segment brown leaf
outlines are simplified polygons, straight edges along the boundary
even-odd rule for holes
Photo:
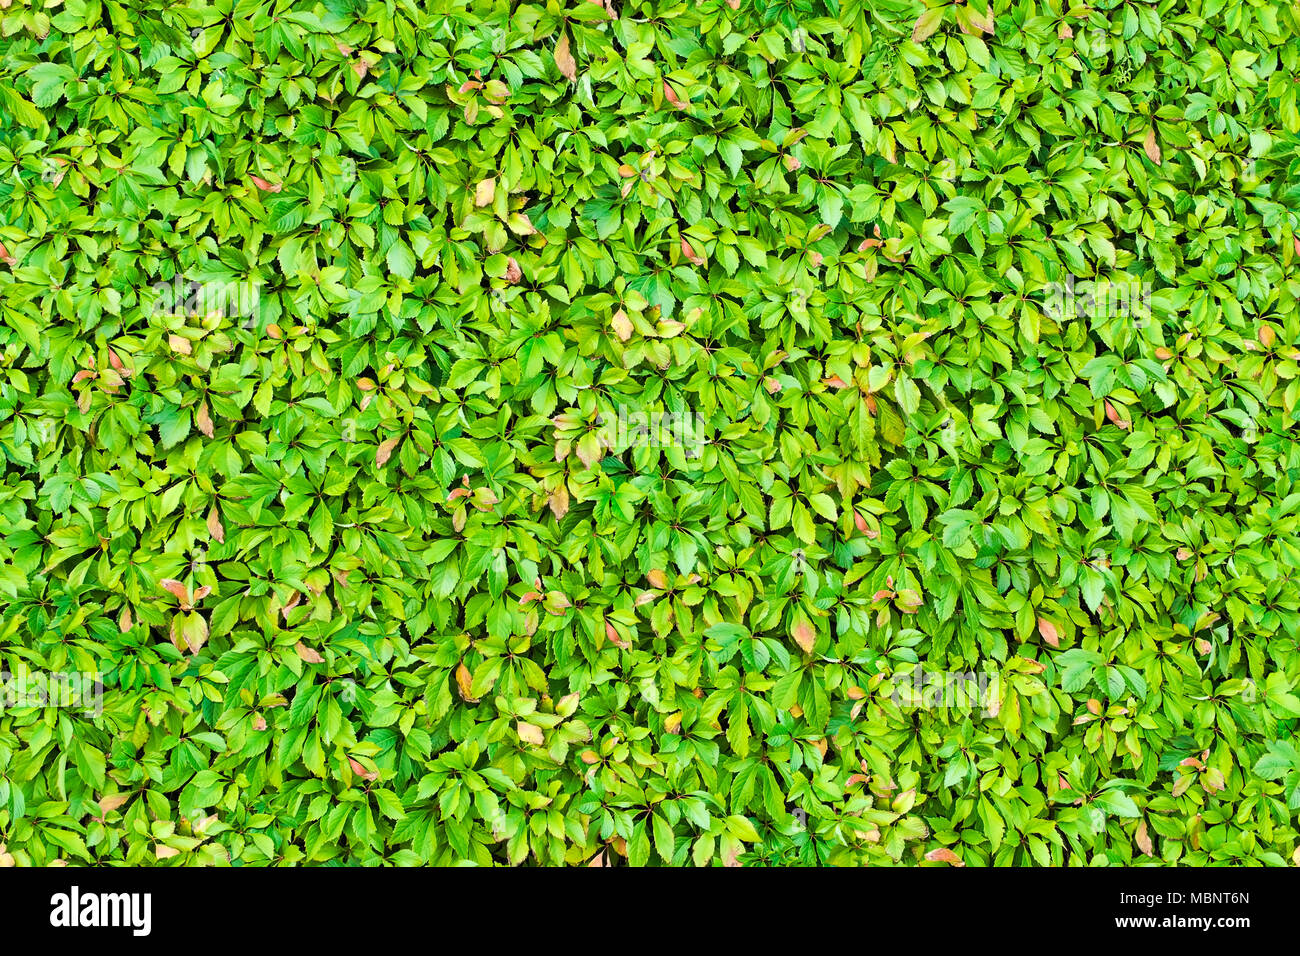
[[[200,405],[195,417],[196,426],[202,434],[210,438],[214,436],[214,424],[209,412],[206,400],[200,404]]]
[[[496,177],[490,177],[479,182],[476,187],[475,192],[475,207],[481,207],[488,206],[494,201],[496,189]]]
[[[253,722],[254,729],[257,731],[264,731],[268,728],[268,724],[264,716],[260,715],[256,715]]]
[[[169,334],[168,341],[170,348],[179,354],[188,355],[192,354],[192,345],[188,338],[174,334]]]
[[[548,503],[554,515],[558,519],[562,519],[569,509],[570,505],[570,496],[566,485],[562,482],[557,488],[550,492],[548,499]]]
[[[517,284],[521,279],[523,274],[519,263],[512,257],[508,257],[507,267],[504,278],[511,284]]]
[[[1063,40],[1073,38],[1074,34],[1071,26],[1066,22],[1062,21],[1058,28],[1058,38]]]
[[[556,65],[563,76],[571,82],[576,81],[577,75],[577,63],[570,50],[570,42],[567,32],[561,36],[554,50],[554,57]]]
[[[1145,821],[1141,821],[1138,826],[1135,835],[1135,842],[1139,849],[1147,856],[1153,856],[1153,843],[1147,831],[1147,826]]]
[[[283,184],[274,184],[256,175],[250,175],[250,179],[257,188],[263,191],[274,193],[280,192],[283,188]]]
[[[1148,158],[1155,164],[1159,166],[1162,162],[1162,154],[1156,139],[1156,131],[1153,124],[1148,130],[1143,143],[1144,150]]]
[[[0,260],[11,266],[15,265],[17,261],[11,254],[3,242],[0,242]]]
[[[1117,410],[1113,407],[1109,401],[1105,401],[1105,412],[1106,416],[1114,425],[1122,430],[1126,430],[1131,427],[1131,423],[1122,419]]]
[[[1039,634],[1046,643],[1055,648],[1059,648],[1060,644],[1058,629],[1051,621],[1044,617],[1038,617],[1037,622],[1037,626]]]
[[[304,662],[314,664],[320,664],[325,662],[325,658],[317,651],[306,646],[303,642],[299,641],[294,647],[298,655]]]
[[[129,606],[124,606],[119,617],[118,625],[120,633],[126,633],[130,631],[133,625],[133,620],[131,611]]]
[[[218,543],[224,543],[225,537],[224,527],[220,519],[219,512],[215,503],[210,510],[206,523],[210,534]]]
[[[180,850],[169,846],[158,844],[155,847],[155,855],[158,860],[162,860],[172,858],[180,854]]]
[[[949,848],[943,847],[931,851],[925,854],[925,860],[933,862],[945,862],[960,867],[966,866],[963,861]]]
[[[740,0],[726,0],[727,6],[734,11],[738,10],[740,6]]]
[[[400,437],[390,438],[379,445],[376,452],[376,466],[384,466],[390,459],[400,441]]]

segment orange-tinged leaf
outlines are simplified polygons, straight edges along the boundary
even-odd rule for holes
[[[325,659],[318,651],[306,646],[303,642],[299,641],[295,646],[295,650],[300,658],[307,663],[317,664],[324,663]]]
[[[463,700],[470,703],[477,703],[478,699],[471,694],[472,686],[472,674],[462,661],[456,669],[455,676],[458,691]]]
[[[377,466],[383,466],[389,461],[400,440],[400,436],[386,440],[377,447],[375,462]]]
[[[1156,131],[1153,125],[1148,130],[1143,143],[1143,149],[1149,159],[1156,165],[1161,165],[1162,161],[1162,154],[1156,138]]]
[[[210,510],[206,522],[207,528],[212,538],[219,543],[224,543],[225,537],[224,527],[221,521],[217,506],[214,504]]]
[[[256,175],[250,175],[249,179],[260,190],[273,193],[279,193],[283,188],[282,184],[274,184]]]
[[[162,588],[172,594],[179,601],[184,604],[189,603],[189,593],[187,587],[179,581],[174,579],[163,579],[158,583]]]
[[[179,335],[173,334],[169,334],[168,339],[169,346],[174,351],[183,355],[188,355],[192,354],[192,344],[189,339]]]
[[[123,806],[130,798],[130,794],[114,794],[101,797],[98,804],[102,814],[106,814]]]
[[[556,65],[563,76],[570,81],[576,81],[577,75],[577,63],[570,50],[570,41],[567,33],[563,33],[554,50],[554,57]]]
[[[214,423],[209,413],[206,401],[200,403],[195,419],[196,425],[201,433],[210,438],[214,436]]]
[[[1149,856],[1153,856],[1153,842],[1148,833],[1145,820],[1139,823],[1135,835],[1135,843],[1144,855]]]
[[[1059,632],[1054,623],[1044,617],[1038,617],[1037,622],[1037,626],[1039,634],[1046,643],[1055,648],[1059,648],[1060,644]]]
[[[809,621],[801,618],[797,620],[792,627],[791,634],[797,645],[806,653],[812,653],[816,640],[816,632]]]

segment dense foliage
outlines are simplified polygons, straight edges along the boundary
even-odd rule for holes
[[[499,0],[0,0],[0,661],[0,864],[593,863],[597,865],[1288,863],[1298,847],[1300,664],[1297,238],[1300,28],[1296,6],[1272,0],[921,3],[916,0],[618,0],[509,4]],[[103,699],[55,700],[65,675],[98,675]]]

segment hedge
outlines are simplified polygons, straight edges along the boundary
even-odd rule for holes
[[[915,0],[221,0],[160,4],[130,0],[0,0],[0,704],[0,865],[1287,865],[1300,859],[1298,514],[1300,12],[1277,0],[920,3]]]

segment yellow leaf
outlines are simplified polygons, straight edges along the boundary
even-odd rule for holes
[[[455,675],[458,691],[463,700],[470,703],[475,703],[479,700],[471,694],[472,684],[472,676],[470,672],[463,662],[458,665]]]
[[[544,736],[541,728],[535,725],[522,721],[518,721],[516,729],[520,740],[526,743],[541,746],[544,742]]]

